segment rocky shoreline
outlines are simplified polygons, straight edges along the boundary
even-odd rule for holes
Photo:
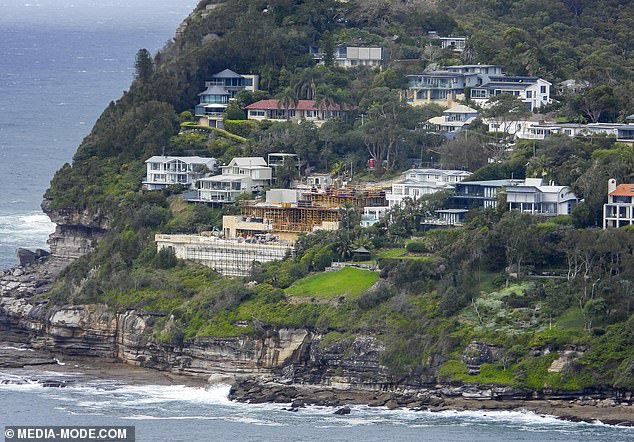
[[[305,404],[338,407],[341,414],[347,414],[346,405],[357,404],[394,409],[441,411],[450,410],[526,410],[570,420],[634,426],[634,395],[630,392],[606,390],[564,393],[541,391],[524,391],[506,387],[448,384],[439,385],[431,374],[408,380],[394,379],[380,361],[385,346],[373,336],[356,336],[352,342],[324,342],[321,334],[313,330],[261,327],[254,336],[223,338],[199,338],[188,341],[181,347],[157,341],[154,337],[156,316],[136,311],[114,312],[104,305],[48,306],[36,296],[43,293],[69,261],[52,257],[1,272],[0,278],[0,368],[11,369],[44,367],[48,370],[60,370],[59,362],[85,358],[84,366],[94,366],[115,361],[124,363],[131,369],[153,369],[148,376],[153,379],[171,379],[205,385],[212,383],[231,383],[230,399],[242,402],[290,404],[290,411],[299,411]],[[464,350],[470,366],[477,368],[479,363],[495,356],[499,349],[485,343],[472,343]]]
[[[531,399],[531,392],[524,393],[504,387],[462,386],[437,386],[427,389],[384,392],[356,391],[346,391],[315,386],[297,385],[253,379],[241,379],[234,383],[230,391],[229,398],[240,402],[253,403],[270,403],[291,404],[287,411],[297,411],[308,405],[337,407],[339,414],[350,414],[349,405],[366,405],[370,407],[383,407],[389,410],[402,409],[436,412],[447,411],[523,411],[532,412],[538,415],[553,416],[567,421],[592,423],[599,422],[610,425],[625,426],[634,426],[634,407],[627,402],[619,403],[613,399],[596,396],[571,395],[564,399],[555,395]]]

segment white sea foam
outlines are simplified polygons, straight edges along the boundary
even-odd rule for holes
[[[176,385],[163,386],[159,385],[134,385],[112,384],[108,385],[100,384],[87,384],[79,386],[73,386],[69,388],[81,393],[85,393],[94,400],[87,400],[81,404],[87,407],[111,406],[106,403],[110,396],[116,399],[121,406],[128,406],[137,407],[143,405],[159,405],[163,403],[178,402],[185,402],[195,404],[231,404],[228,398],[230,386],[225,384],[220,384],[214,387],[204,388]]]
[[[0,242],[4,244],[10,244],[11,246],[31,248],[38,247],[46,247],[46,241],[48,237],[55,229],[55,224],[51,222],[46,214],[39,212],[33,212],[29,213],[0,215]]]
[[[24,347],[6,346],[0,346],[0,350],[10,350],[22,352],[25,351],[35,351],[32,349]]]
[[[126,416],[122,419],[131,420],[144,420],[142,421],[151,420],[219,420],[223,418],[216,416],[201,416],[197,415],[191,416],[159,416],[145,415],[139,414],[141,415],[136,415]]]

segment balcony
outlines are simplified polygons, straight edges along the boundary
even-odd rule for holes
[[[195,106],[195,116],[222,116],[225,114],[224,109],[221,109],[217,107],[207,107],[207,105],[201,104]]]

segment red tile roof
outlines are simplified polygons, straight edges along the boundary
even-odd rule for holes
[[[338,105],[332,105],[320,108],[316,104],[316,100],[299,100],[295,106],[289,106],[288,109],[293,110],[324,110],[335,111],[342,110],[342,106]],[[248,110],[285,110],[286,108],[280,105],[278,99],[269,99],[265,100],[262,100],[244,107]]]
[[[622,184],[617,186],[617,188],[613,191],[608,194],[611,196],[634,196],[634,184]]]

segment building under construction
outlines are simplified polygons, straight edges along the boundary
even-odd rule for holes
[[[385,194],[381,189],[336,189],[323,192],[313,192],[303,193],[296,190],[284,189],[267,190],[266,202],[249,202],[241,205],[241,216],[223,216],[223,239],[211,236],[191,235],[155,235],[158,250],[166,248],[173,249],[177,258],[195,261],[208,266],[226,276],[248,276],[255,262],[263,263],[275,260],[281,260],[295,253],[293,244],[301,234],[309,233],[319,230],[337,230],[342,218],[342,208],[349,207],[360,209],[367,206],[378,207],[386,205]]]
[[[325,191],[317,191],[303,192],[302,199],[308,202],[313,206],[317,206],[335,208],[352,207],[362,209],[365,207],[377,207],[386,206],[387,204],[385,191],[378,187],[376,188],[366,188],[362,189],[352,188],[343,188],[339,189],[331,188]]]
[[[283,240],[295,241],[300,234],[310,233],[319,230],[336,230],[342,218],[342,208],[349,207],[361,209],[367,206],[386,206],[385,191],[378,189],[331,189],[319,192],[315,191],[304,192],[287,189],[276,189],[267,191],[266,202],[248,202],[242,205],[240,216],[223,216],[223,230],[225,237],[248,237],[266,234],[272,234]]]
[[[274,233],[285,239],[295,239],[299,234],[308,233],[318,230],[337,230],[341,218],[340,209],[336,208],[290,206],[278,205],[263,203],[264,204],[243,205],[241,210],[243,222],[264,225],[267,233]],[[240,234],[236,232],[236,236],[250,236],[249,226],[245,225]],[[253,234],[257,230],[253,229]]]
[[[249,276],[254,263],[264,263],[276,260],[282,260],[294,254],[294,249],[292,243],[251,238],[247,239],[222,239],[211,236],[189,235],[172,235],[156,234],[155,239],[159,251],[166,248],[174,250],[175,256],[180,259],[185,259],[198,262],[211,268],[225,276]]]

